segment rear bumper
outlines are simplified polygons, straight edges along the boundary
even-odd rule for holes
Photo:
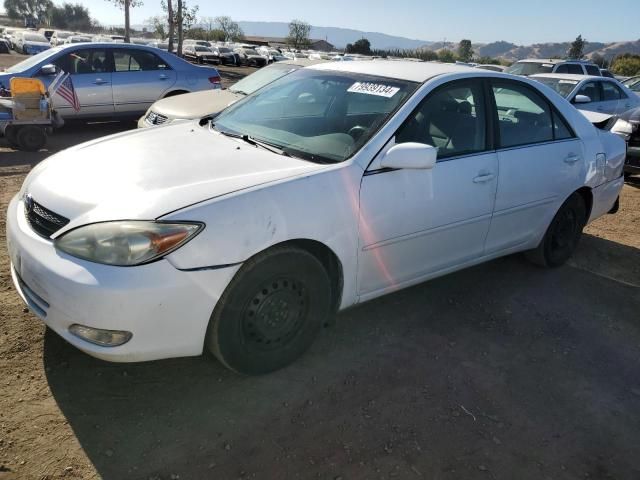
[[[74,346],[95,357],[110,361],[127,362],[196,355],[201,353],[210,316],[219,298],[239,267],[189,272],[178,270],[167,259],[137,267],[113,267],[75,259],[57,251],[52,242],[37,235],[28,224],[24,216],[23,203],[16,197],[11,201],[7,214],[7,238],[14,286],[29,308],[49,327]],[[93,344],[70,333],[69,326],[79,324],[95,328],[129,331],[134,335],[127,343],[114,347],[105,347]]]
[[[592,189],[593,203],[589,222],[594,220],[605,214],[613,209],[624,185],[624,177],[620,176],[619,178],[603,184]]]

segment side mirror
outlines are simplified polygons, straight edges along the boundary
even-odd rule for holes
[[[576,95],[574,98],[573,103],[578,104],[582,104],[591,103],[592,101],[590,97],[586,95]]]
[[[56,73],[56,66],[52,64],[46,64],[48,65],[44,65],[39,72],[43,75],[55,75]]]
[[[395,145],[389,149],[381,160],[381,168],[406,169],[430,169],[434,167],[436,163],[438,149],[430,145],[419,143],[409,142]]]

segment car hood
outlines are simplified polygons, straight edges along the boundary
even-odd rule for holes
[[[25,181],[20,194],[29,194],[38,203],[50,210],[71,220],[59,234],[81,225],[103,221],[127,219],[154,219],[187,206],[230,193],[260,185],[325,169],[328,165],[316,164],[270,152],[199,126],[196,122],[181,122],[174,125],[122,133],[85,143],[54,155],[34,168]]]
[[[150,110],[154,112],[165,116],[171,119],[196,119],[219,112],[231,104],[242,98],[242,95],[234,93],[229,90],[208,90],[174,96],[163,99],[158,101],[153,104]]]

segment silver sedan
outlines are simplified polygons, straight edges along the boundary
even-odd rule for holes
[[[219,72],[214,68],[195,66],[167,52],[151,47],[128,44],[100,43],[88,43],[58,46],[27,59],[0,73],[0,85],[8,88],[11,77],[31,77],[40,79],[48,86],[60,71],[69,72],[79,103],[75,109],[70,102],[58,93],[52,99],[54,108],[65,118],[97,118],[136,117],[141,115],[158,99],[184,93],[221,88]]]

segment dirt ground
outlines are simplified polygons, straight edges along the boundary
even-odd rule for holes
[[[608,479],[640,479],[640,187],[640,177],[634,177],[624,187],[620,211],[590,225],[572,264],[556,270],[537,269],[516,255],[440,278],[343,312],[334,327],[325,330],[309,352],[292,366],[265,377],[245,378],[227,371],[210,356],[134,364],[112,364],[96,360],[69,346],[26,310],[11,285],[4,233],[0,233],[0,479],[297,479]],[[33,165],[54,152],[88,139],[133,127],[131,123],[69,126],[52,137],[47,150],[31,154],[11,151],[0,137],[0,232],[4,232],[6,206]]]

